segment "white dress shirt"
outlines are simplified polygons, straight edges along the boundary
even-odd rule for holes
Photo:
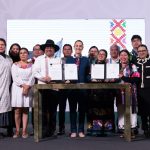
[[[48,64],[52,64],[61,63],[61,59],[60,58],[50,57],[51,58],[47,57],[44,53],[44,55],[38,57],[38,59],[37,57],[33,66],[33,73],[34,77],[38,79],[38,84],[45,84],[44,80],[42,79],[47,76],[47,71],[48,73],[47,69],[48,69],[46,66],[46,60]]]

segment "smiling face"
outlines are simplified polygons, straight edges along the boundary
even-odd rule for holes
[[[99,51],[98,56],[98,61],[105,61],[106,59],[106,53],[103,51]]]
[[[141,59],[145,59],[148,55],[148,51],[147,47],[143,46],[138,47],[138,50],[137,50],[139,58]]]
[[[129,61],[129,57],[127,53],[125,52],[121,52],[119,58],[120,58],[120,62],[123,64],[127,64]]]
[[[83,48],[84,48],[83,45],[84,44],[80,41],[76,41],[74,45],[75,53],[75,55],[80,56],[81,56]]]
[[[53,57],[55,53],[55,51],[54,47],[46,47],[45,50],[45,55],[49,57]]]

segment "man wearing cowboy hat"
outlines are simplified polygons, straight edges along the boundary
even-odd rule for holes
[[[53,136],[55,132],[56,128],[56,118],[57,106],[59,98],[59,94],[58,91],[54,90],[51,90],[47,89],[42,91],[42,102],[43,100],[42,108],[43,112],[42,115],[43,121],[42,119],[43,129],[43,136],[45,137],[49,136]],[[59,46],[56,45],[53,40],[49,39],[48,39],[45,44],[43,44],[39,47],[44,51],[44,55],[38,57],[35,61],[33,69],[33,73],[34,77],[38,79],[38,84],[46,84],[51,82],[51,78],[48,73],[48,64],[50,64],[51,60],[55,58],[54,57],[55,52],[59,50]],[[51,100],[48,99],[50,98]]]

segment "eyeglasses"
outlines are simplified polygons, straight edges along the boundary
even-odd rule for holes
[[[71,50],[73,49],[67,48],[62,49],[65,50]]]
[[[36,49],[32,49],[35,50],[41,50],[37,48],[34,48]]]
[[[139,53],[146,52],[146,50],[139,50],[141,51],[136,51]]]
[[[106,56],[106,54],[103,54],[99,53],[98,55],[102,56]]]

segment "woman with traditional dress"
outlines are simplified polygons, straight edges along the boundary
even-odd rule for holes
[[[91,90],[90,101],[90,106],[88,109],[89,117],[92,125],[90,130],[87,131],[90,131],[89,134],[94,135],[96,134],[97,136],[98,134],[102,135],[105,133],[111,132],[114,131],[114,99],[112,90],[101,89],[99,90]],[[97,59],[95,62],[95,64],[102,64],[106,65],[107,61],[107,52],[105,49],[101,49],[98,53]],[[92,82],[95,82],[101,84],[101,82],[107,82],[107,80],[93,79],[92,78]]]
[[[137,114],[136,110],[137,100],[137,93],[136,88],[137,90],[137,84],[138,84],[140,79],[140,75],[135,64],[132,64],[129,59],[130,57],[130,52],[129,54],[128,50],[124,49],[125,50],[120,51],[119,55],[120,63],[120,71],[119,76],[121,80],[121,83],[131,83],[132,96],[131,101],[131,107],[130,111],[131,121],[131,138],[135,138],[135,136],[134,131],[137,125]],[[124,102],[124,91],[122,91],[122,100],[119,102],[117,102],[118,112],[118,126],[119,130],[124,130],[124,115],[125,111]],[[124,137],[124,133],[122,131],[122,135],[121,133],[120,137]]]
[[[32,75],[32,63],[29,63],[28,60],[28,56],[29,54],[28,49],[24,48],[21,48],[20,53],[19,51],[20,61],[13,64],[12,69],[12,76],[13,80],[12,89],[12,106],[15,110],[15,117],[16,131],[13,137],[14,138],[18,138],[20,135],[20,126],[21,120],[22,119],[23,126],[22,133],[22,138],[27,138],[28,136],[27,130],[28,120],[29,107],[32,107],[32,86],[34,83],[34,78]],[[21,114],[22,114],[22,118],[21,118]]]

